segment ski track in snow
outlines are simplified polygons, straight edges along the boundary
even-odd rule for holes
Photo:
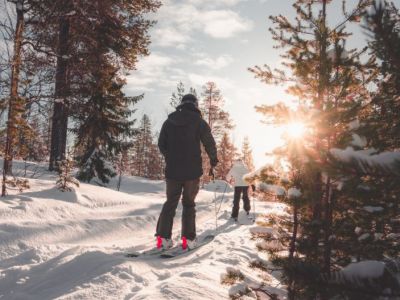
[[[55,189],[53,180],[49,178],[30,180],[31,188],[23,193],[13,192],[0,202],[0,299],[151,299],[229,299],[229,290],[238,289],[241,285],[231,287],[220,283],[221,276],[230,267],[238,268],[246,276],[245,283],[251,286],[261,282],[261,276],[266,277],[272,291],[284,298],[283,286],[279,286],[279,279],[248,267],[250,261],[257,259],[267,259],[255,249],[256,241],[252,241],[248,226],[241,226],[229,220],[232,197],[230,190],[225,196],[218,221],[219,228],[215,240],[193,252],[171,259],[164,259],[156,257],[138,258],[128,258],[123,255],[130,251],[140,251],[155,245],[154,232],[159,212],[165,199],[163,182],[147,180],[135,177],[124,178],[121,192],[93,185],[83,184],[73,192],[63,193]],[[197,199],[197,227],[198,237],[215,232],[214,193],[201,189]],[[283,205],[276,203],[256,202],[258,212],[283,212]],[[181,211],[180,204],[174,223],[174,240],[179,243]],[[251,221],[241,212],[239,221],[252,225]],[[218,192],[217,197],[221,198],[222,194]],[[255,299],[253,294],[249,299]]]

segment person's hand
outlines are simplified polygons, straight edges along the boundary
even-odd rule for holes
[[[215,168],[217,165],[219,161],[217,160],[211,160],[210,163],[212,168]]]

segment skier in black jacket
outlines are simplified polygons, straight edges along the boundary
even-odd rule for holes
[[[177,108],[175,112],[171,113],[163,125],[159,136],[158,147],[165,158],[166,164],[165,174],[166,180],[166,193],[167,199],[163,206],[161,213],[158,220],[156,232],[157,240],[157,248],[162,249],[166,249],[172,246],[171,236],[172,232],[173,220],[177,206],[181,197],[183,206],[182,219],[182,248],[194,248],[196,241],[195,214],[195,198],[199,190],[200,178],[203,174],[201,152],[201,143],[203,144],[209,157],[212,169],[218,164],[216,145],[209,126],[206,121],[202,118],[201,113],[198,107],[198,100],[193,94],[187,94],[182,98],[181,103]]]

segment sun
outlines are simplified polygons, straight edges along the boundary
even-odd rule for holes
[[[298,139],[304,136],[306,129],[306,128],[305,124],[299,121],[294,121],[292,122],[287,124],[286,126],[286,130],[285,130],[288,136],[293,139]]]

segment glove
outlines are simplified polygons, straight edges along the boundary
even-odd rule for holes
[[[211,166],[212,168],[216,167],[219,161],[218,160],[217,158],[216,160],[214,160],[210,161]]]

